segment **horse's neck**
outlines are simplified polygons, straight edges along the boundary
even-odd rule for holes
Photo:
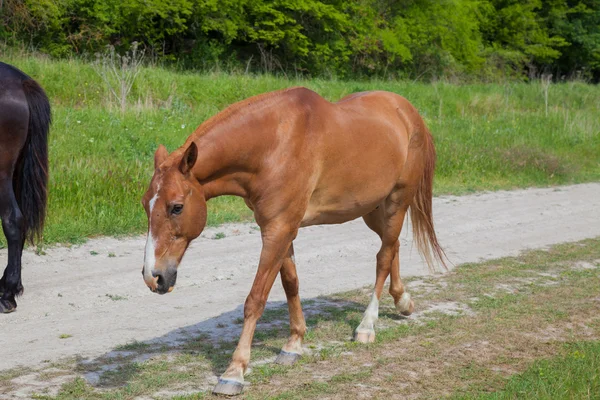
[[[220,127],[218,132],[209,132],[194,140],[198,147],[198,155],[194,170],[194,174],[203,187],[207,199],[224,195],[233,195],[248,198],[249,183],[260,160],[263,156],[260,147],[259,138],[255,138],[250,132],[240,132],[238,127],[233,127],[229,130],[225,127]]]

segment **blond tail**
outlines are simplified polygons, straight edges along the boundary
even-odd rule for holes
[[[431,271],[435,271],[435,266],[434,259],[447,270],[447,256],[439,243],[435,232],[432,211],[433,184],[436,156],[433,139],[430,133],[426,132],[424,135],[425,142],[423,147],[425,159],[424,166],[424,172],[412,203],[410,206],[410,214],[413,227],[413,235],[418,249],[423,256]]]

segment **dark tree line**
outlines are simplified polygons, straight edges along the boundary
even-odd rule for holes
[[[2,0],[0,38],[9,44],[26,44],[55,57],[93,54],[112,44],[117,50],[127,50],[134,41],[140,43],[154,58],[183,68],[206,69],[216,66],[301,75],[351,77],[371,76],[422,79],[458,77],[491,80],[502,78],[527,78],[551,73],[555,79],[578,77],[600,81],[600,0],[233,0]]]

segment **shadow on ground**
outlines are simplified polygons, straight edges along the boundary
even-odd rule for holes
[[[77,360],[77,372],[92,386],[98,389],[108,390],[120,387],[141,379],[141,375],[148,372],[149,364],[156,362],[171,369],[177,369],[181,363],[192,365],[196,373],[203,371],[204,382],[195,382],[194,390],[207,390],[215,384],[219,375],[226,369],[240,334],[243,322],[243,304],[231,311],[201,322],[174,330],[165,335],[143,342],[134,342],[120,346],[96,358]],[[330,325],[336,332],[337,337],[344,336],[348,340],[352,339],[353,331],[359,323],[368,300],[367,291],[355,291],[359,299],[365,298],[364,304],[348,298],[322,297],[303,300],[302,305],[308,328],[305,344],[305,353],[312,354],[319,351],[319,344],[327,340],[322,329],[314,330],[316,326]],[[287,302],[268,302],[264,315],[258,324],[253,343],[251,369],[272,362],[287,339],[289,332],[289,326]],[[402,319],[394,312],[383,307],[379,316],[397,320]]]

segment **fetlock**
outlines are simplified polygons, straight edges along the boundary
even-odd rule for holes
[[[12,312],[16,310],[17,306],[16,300],[14,299],[14,295],[12,298],[8,298],[8,297],[3,295],[0,299],[0,314],[4,313],[8,313]]]
[[[414,302],[411,298],[410,294],[406,292],[404,292],[400,298],[396,301],[395,300],[395,305],[398,312],[405,316],[407,316],[411,315],[414,310]]]

